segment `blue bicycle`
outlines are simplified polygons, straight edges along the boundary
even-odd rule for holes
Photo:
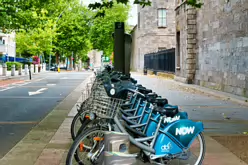
[[[129,138],[132,144],[141,150],[136,156],[141,160],[156,164],[167,164],[175,160],[184,161],[189,164],[198,165],[202,164],[205,152],[205,144],[203,136],[204,127],[202,122],[195,122],[187,119],[188,117],[187,113],[183,112],[179,112],[177,107],[166,104],[163,99],[156,98],[152,101],[145,98],[139,100],[138,97],[130,102],[131,108],[123,110],[123,106],[128,104],[127,100],[123,101],[120,97],[115,97],[121,95],[128,89],[127,85],[121,86],[116,86],[103,80],[103,86],[107,95],[98,94],[97,97],[93,97],[90,105],[88,105],[90,110],[86,111],[88,115],[88,119],[93,122],[97,120],[96,124],[93,125],[79,134],[73,143],[68,153],[66,161],[66,165],[79,164],[102,164],[102,159],[104,148],[103,136],[106,131],[117,131],[130,134]],[[134,90],[128,90],[133,92],[133,97],[138,94],[143,95]],[[75,153],[78,157],[76,161],[74,159]],[[162,107],[160,103],[164,103]]]

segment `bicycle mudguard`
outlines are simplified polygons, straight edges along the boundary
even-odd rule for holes
[[[181,153],[184,149],[188,149],[192,143],[199,133],[203,132],[204,128],[202,122],[194,122],[190,120],[186,119],[182,119],[174,122],[170,124],[161,131],[158,136],[156,142],[154,146],[156,151],[156,155],[168,154],[172,154],[172,155]]]

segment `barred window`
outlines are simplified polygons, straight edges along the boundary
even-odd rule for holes
[[[166,14],[167,10],[165,9],[158,9],[158,27],[166,27],[167,25],[167,21],[166,16],[167,12]]]

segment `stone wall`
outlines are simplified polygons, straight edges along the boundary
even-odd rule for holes
[[[131,56],[131,60],[130,67],[131,71],[137,71],[138,69],[138,65],[139,61],[138,63],[139,60],[137,54],[138,53],[136,48],[137,46],[137,36],[138,34],[137,27],[136,25],[133,29],[131,36],[132,34],[132,47]]]
[[[156,0],[152,0],[152,5],[144,8],[138,6],[138,12],[140,16],[140,23],[135,30],[136,36],[132,41],[136,43],[135,52],[133,49],[133,56],[135,56],[137,60],[137,61],[133,62],[131,68],[136,68],[136,71],[143,71],[144,65],[144,56],[145,54],[158,51],[159,48],[167,48],[165,49],[175,48],[175,10],[174,12],[175,5],[174,1]],[[167,27],[163,28],[159,28],[158,25],[158,9],[160,8],[166,8],[167,10]]]
[[[176,75],[177,77],[181,77],[181,81],[185,82],[186,83],[193,83],[194,79],[196,64],[196,34],[197,30],[196,25],[196,9],[193,8],[189,6],[184,2],[185,3],[179,4],[181,5],[176,8],[176,30],[177,34],[176,36],[177,40],[176,57],[176,66],[177,66],[176,70]]]
[[[199,84],[239,95],[248,96],[248,0],[233,0],[229,1],[217,0],[213,1],[205,0],[205,5],[198,13],[198,20],[202,20],[198,24],[198,33],[197,37],[198,41],[198,53],[199,51],[198,61],[199,65],[196,71],[196,83]]]
[[[235,94],[243,96],[248,96],[248,20],[248,1],[244,0],[204,0],[204,4],[202,8],[197,10],[196,15],[196,35],[191,36],[196,42],[196,50],[190,50],[196,53],[191,62],[195,62],[195,66],[188,66],[194,70],[193,77],[194,83],[211,88]],[[187,72],[187,68],[184,64],[187,64],[187,58],[189,54],[187,51],[186,56],[182,56],[181,70],[177,72],[177,76],[188,78]],[[188,16],[181,13],[176,18],[177,21]],[[180,47],[181,52],[189,50],[182,44]],[[186,34],[184,34],[181,42],[185,42],[185,38]],[[182,10],[183,6],[182,4],[176,10]]]

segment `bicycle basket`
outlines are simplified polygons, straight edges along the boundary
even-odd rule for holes
[[[100,118],[114,118],[117,112],[118,113],[121,106],[123,102],[123,100],[114,98],[106,97],[95,97],[93,101],[93,105],[92,112],[93,112]]]

